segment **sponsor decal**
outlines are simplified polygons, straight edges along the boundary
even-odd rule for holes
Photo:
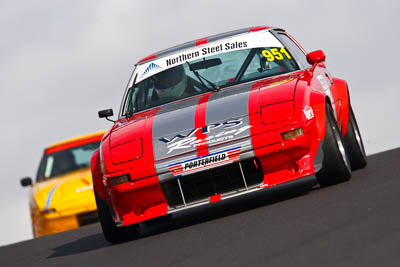
[[[317,78],[319,81],[321,85],[325,91],[329,90],[329,86],[325,79],[321,76],[323,75],[318,75]]]
[[[93,190],[93,185],[87,185],[89,186],[79,187],[81,188],[76,188],[76,192],[79,193],[80,193],[84,191]]]
[[[167,67],[175,65],[184,63],[189,60],[197,58],[201,56],[206,56],[221,52],[226,52],[232,50],[243,49],[248,47],[248,45],[247,41],[238,41],[234,42],[227,42],[212,46],[205,47],[200,50],[195,51],[188,53],[183,53],[171,58],[167,58],[166,61],[166,65]]]
[[[186,134],[178,134],[172,138],[169,139],[165,137],[160,138],[159,140],[167,144],[168,151],[167,154],[171,153],[171,152],[176,150],[185,149],[193,147],[194,148],[208,144],[217,143],[229,140],[242,133],[252,127],[249,125],[243,125],[243,121],[242,117],[237,119],[230,119],[226,121],[207,125],[203,127],[193,129]],[[196,132],[200,132],[204,134],[208,134],[207,138],[201,139],[196,139]],[[215,134],[216,129],[223,130]],[[242,127],[238,127],[242,125]]]
[[[314,113],[312,107],[311,107],[307,105],[306,104],[303,110],[303,112],[305,116],[307,119],[308,120],[312,120],[310,119],[314,118]]]
[[[286,53],[286,50],[282,50],[282,44],[269,32],[260,32],[255,33],[238,35],[231,38],[223,39],[219,41],[195,47],[185,50],[178,51],[178,53],[156,59],[149,63],[138,65],[134,74],[139,73],[136,82],[137,83],[151,76],[160,72],[184,63],[210,56],[214,56],[219,54],[233,51],[258,47],[269,47],[276,48],[278,51],[269,51],[264,53],[269,59],[273,58],[267,53],[271,53],[275,60],[282,57],[290,58],[290,54]],[[132,86],[134,78],[132,78],[128,86]],[[135,75],[131,76],[135,78]]]
[[[234,148],[218,152],[204,156],[192,159],[177,163],[169,165],[168,168],[173,174],[173,175],[177,177],[197,172],[231,163],[240,160],[240,147],[236,147]]]
[[[179,63],[183,63],[189,60],[196,58],[200,56],[200,52],[198,51],[192,51],[194,52],[184,53],[180,54],[172,58],[167,58],[166,61],[166,66],[171,66],[175,65]]]
[[[141,76],[142,77],[147,74],[153,70],[157,69],[161,69],[161,67],[153,62],[151,63],[150,63]]]

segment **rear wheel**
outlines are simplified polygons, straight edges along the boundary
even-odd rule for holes
[[[326,186],[346,181],[350,179],[351,175],[351,171],[350,164],[342,139],[335,119],[331,108],[329,104],[326,104],[326,133],[323,145],[323,150],[324,156],[323,161],[322,168],[316,175],[318,181],[321,186]]]
[[[351,106],[349,106],[349,115],[348,126],[346,134],[343,141],[350,161],[351,169],[354,170],[364,168],[367,164],[366,155],[363,143],[356,119]]]
[[[99,197],[95,191],[95,198],[98,210],[99,218],[105,239],[109,242],[114,243],[118,243],[137,237],[139,233],[139,227],[137,223],[133,225],[124,227],[117,227],[112,217],[108,204]]]

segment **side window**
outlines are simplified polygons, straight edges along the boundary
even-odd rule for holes
[[[127,114],[128,110],[130,107],[132,99],[132,95],[134,91],[134,89],[129,87],[128,92],[125,98],[123,107],[122,111],[121,116],[125,116]]]
[[[76,164],[77,165],[82,167],[85,166],[89,167],[89,162],[91,162],[87,159],[90,159],[95,150],[99,147],[100,143],[101,142],[92,142],[94,143],[89,143],[85,145],[78,147],[72,150]]]
[[[43,180],[44,178],[45,167],[46,167],[47,156],[43,155],[43,156],[40,162],[36,177],[36,182],[39,182]]]
[[[307,61],[306,56],[303,52],[294,41],[285,34],[281,33],[278,33],[277,35],[281,42],[291,51],[297,62],[299,62],[304,69],[310,68],[311,66]]]

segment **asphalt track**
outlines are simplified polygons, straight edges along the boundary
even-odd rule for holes
[[[110,245],[104,240],[99,223],[72,231],[36,239],[0,248],[0,266],[169,266],[400,266],[400,148],[368,157],[368,168],[354,172],[352,179],[348,182],[326,188],[315,187],[307,193],[301,190],[289,190],[285,189],[261,192],[174,215],[169,223],[157,223],[141,226],[142,235],[137,239],[116,245]]]

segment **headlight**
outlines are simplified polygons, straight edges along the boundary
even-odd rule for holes
[[[303,131],[302,128],[297,128],[299,129],[296,129],[282,133],[281,133],[283,140],[287,140],[294,139],[298,137],[303,135]]]
[[[282,121],[289,120],[293,117],[294,109],[294,101],[287,101],[285,102],[277,103],[269,105],[263,106],[261,108],[261,114],[262,122],[266,124],[276,123]]]
[[[47,209],[45,208],[42,212],[42,214],[49,214],[57,212],[55,211],[57,210],[53,208]]]
[[[130,178],[128,174],[124,174],[126,175],[116,176],[118,177],[109,178],[109,182],[110,186],[113,186],[128,182],[130,181]]]
[[[111,160],[113,164],[118,164],[134,160],[140,158],[142,155],[142,142],[141,138],[139,138],[119,145],[114,147],[111,147]]]

